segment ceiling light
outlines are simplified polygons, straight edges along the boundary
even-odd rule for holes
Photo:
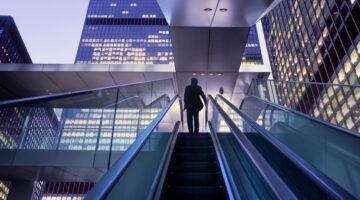
[[[196,76],[198,74],[194,72],[194,73],[191,74],[194,76]]]
[[[212,8],[204,8],[204,11],[212,11]]]
[[[220,8],[219,11],[224,12],[228,11],[228,9],[226,8]]]

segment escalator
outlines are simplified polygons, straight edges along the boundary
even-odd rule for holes
[[[176,142],[174,152],[173,152],[162,194],[161,199],[210,199],[208,200],[217,199],[228,199],[222,176],[215,152],[214,146],[210,134],[206,133],[194,134],[180,133]]]
[[[356,199],[359,195],[359,183],[357,179],[360,167],[360,160],[356,153],[359,149],[360,139],[358,135],[330,124],[323,122],[292,110],[281,107],[257,98],[251,97],[245,98],[239,111],[232,104],[222,97],[218,97],[220,102],[242,119],[238,126],[242,127],[241,134],[245,136],[252,144],[276,173],[299,199]],[[229,137],[222,134],[220,138]]]
[[[274,123],[273,129],[283,130],[277,139],[272,137],[270,132],[256,124],[256,120],[250,119],[237,109],[230,106],[241,118],[241,122],[236,124],[237,119],[233,119],[228,116],[232,112],[223,110],[226,106],[209,97],[213,113],[208,123],[209,133],[194,134],[178,133],[179,123],[176,124],[174,130],[170,133],[161,133],[154,131],[163,116],[159,116],[158,122],[152,124],[153,128],[145,131],[144,135],[151,139],[151,135],[160,135],[162,142],[151,142],[149,154],[156,155],[157,161],[148,163],[150,159],[137,161],[141,146],[131,149],[134,158],[129,159],[121,158],[109,172],[104,179],[99,182],[85,199],[116,199],[120,197],[125,197],[133,199],[356,199],[356,197],[322,172],[310,164],[284,145],[290,136],[284,135],[286,131],[291,134],[291,141],[300,147],[303,139],[296,135],[293,129],[289,132],[290,128],[279,122]],[[151,177],[147,182],[146,189],[143,177],[135,177],[140,174],[135,170],[147,170],[150,166],[153,170],[142,174]],[[224,120],[230,131],[221,133],[219,120]],[[161,143],[161,151],[153,145]],[[144,137],[143,142],[149,140]],[[293,139],[299,137],[298,141]],[[256,107],[251,107],[256,111]]]

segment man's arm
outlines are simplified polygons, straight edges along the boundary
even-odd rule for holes
[[[188,109],[187,108],[187,104],[188,102],[187,103],[189,96],[188,98],[189,94],[188,95],[189,91],[188,93],[188,87],[185,88],[184,97],[184,110]]]
[[[206,100],[206,97],[203,91],[202,92],[202,88],[200,88],[200,92],[201,90],[200,94],[203,99],[204,103],[205,106],[207,102]]]

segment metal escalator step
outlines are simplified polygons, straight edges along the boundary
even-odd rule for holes
[[[169,173],[168,176],[168,180],[167,185],[170,186],[218,186],[222,185],[221,175],[218,171],[218,173],[198,172],[197,173],[193,172],[183,172],[179,173]]]
[[[198,140],[191,139],[187,140],[177,140],[176,145],[185,146],[194,146],[192,147],[201,146],[211,146],[212,144],[212,142],[207,140]]]
[[[208,161],[212,161],[216,160],[216,154],[214,153],[174,153],[172,160],[173,161],[177,162],[188,161],[204,161],[202,162]]]
[[[179,187],[167,187],[161,199],[165,200],[169,199],[174,200],[217,200],[229,199],[226,195],[226,191],[224,187],[212,186],[194,186],[188,187],[190,186],[183,187],[185,186],[181,186]]]
[[[172,164],[169,170],[172,172],[216,172],[220,169],[218,169],[218,165],[216,161],[212,161],[214,162],[180,162],[172,163]]]
[[[188,153],[201,153],[214,152],[214,147],[212,146],[176,146],[174,150],[174,152],[179,153],[177,152]]]

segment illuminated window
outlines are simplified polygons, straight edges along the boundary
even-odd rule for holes
[[[354,64],[358,61],[358,55],[356,51],[357,50],[353,50],[350,56],[351,63]]]

